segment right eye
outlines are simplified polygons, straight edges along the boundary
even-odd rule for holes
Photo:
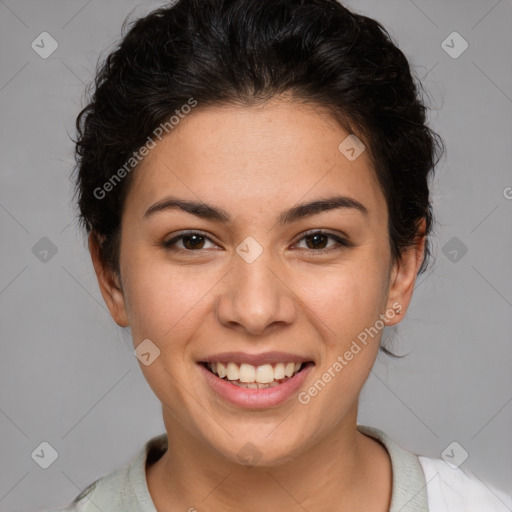
[[[209,237],[200,232],[192,231],[186,231],[188,232],[183,232],[167,241],[162,244],[167,249],[172,251],[183,252],[196,252],[199,250],[204,248],[205,239],[213,243]],[[183,247],[173,247],[178,242],[182,242]]]

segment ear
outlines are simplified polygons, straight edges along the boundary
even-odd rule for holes
[[[399,323],[403,317],[408,307],[411,300],[418,271],[423,261],[426,238],[425,234],[426,222],[424,218],[418,223],[416,244],[403,253],[400,259],[393,266],[389,288],[386,312],[391,311],[400,311],[400,314],[395,314],[395,317],[386,319],[386,325],[390,326]]]
[[[120,281],[120,277],[116,274],[114,270],[106,266],[100,255],[100,248],[97,235],[92,231],[88,238],[89,249],[102,296],[109,310],[112,317],[117,324],[123,327],[129,326],[128,317],[126,311],[124,296]]]

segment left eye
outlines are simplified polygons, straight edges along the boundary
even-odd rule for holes
[[[312,242],[308,244],[306,241],[307,249],[311,249],[315,252],[325,252],[337,249],[335,245],[347,247],[351,245],[348,241],[334,234],[322,231],[316,231],[314,232],[310,232],[304,235],[299,241],[300,242],[304,240],[311,240]],[[333,240],[337,243],[326,248],[324,247],[314,247],[318,245],[323,245],[326,240],[330,239]]]
[[[315,231],[304,234],[298,242],[306,241],[307,248],[317,253],[330,251],[336,249],[336,245],[339,246],[349,247],[351,244],[346,240],[338,236],[331,233],[320,231]],[[196,252],[197,250],[204,249],[204,245],[205,241],[210,241],[215,247],[215,245],[209,237],[199,232],[185,232],[171,239],[163,244],[164,247],[170,250],[185,252]],[[329,239],[333,240],[337,243],[327,247],[317,247],[318,245],[322,246]],[[178,242],[182,242],[182,247],[174,247]]]

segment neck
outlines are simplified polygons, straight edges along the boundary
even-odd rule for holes
[[[275,466],[259,466],[247,467],[226,459],[220,454],[203,445],[170,416],[164,417],[168,438],[168,449],[158,461],[147,468],[148,487],[158,512],[168,512],[201,509],[230,511],[242,509],[249,512],[274,509],[292,511],[319,510],[332,511],[334,502],[338,511],[359,509],[378,512],[388,511],[391,495],[391,467],[388,453],[381,444],[357,431],[356,424],[357,410],[328,436],[311,445],[291,461]]]

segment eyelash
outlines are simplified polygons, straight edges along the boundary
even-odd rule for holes
[[[297,243],[301,242],[305,239],[317,235],[324,235],[334,240],[338,243],[338,248],[337,246],[321,249],[304,249],[310,251],[315,254],[323,254],[344,248],[352,247],[354,245],[346,240],[332,233],[321,230],[316,230],[304,233]],[[176,248],[171,247],[178,241],[188,236],[197,235],[213,243],[216,243],[206,235],[198,231],[187,231],[182,233],[168,241],[163,243],[163,247],[168,250],[181,253],[187,253],[202,252],[200,249],[195,251],[186,249]]]

